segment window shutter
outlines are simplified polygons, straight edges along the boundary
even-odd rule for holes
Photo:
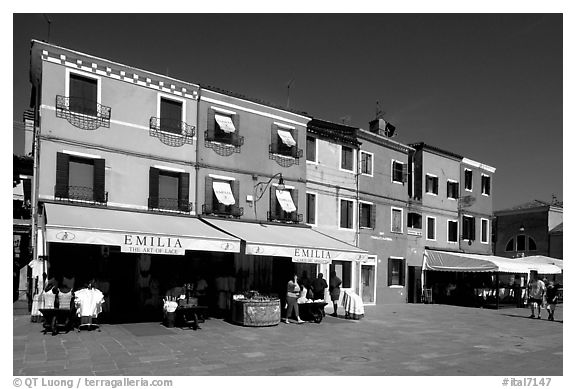
[[[388,286],[391,286],[392,284],[393,263],[393,259],[388,258],[388,272],[387,276],[388,280]]]
[[[298,200],[298,191],[297,189],[293,189],[292,191],[291,189],[291,196],[294,204],[296,208],[296,210],[294,211],[297,215],[299,209]]]
[[[185,212],[190,212],[189,197],[189,193],[190,173],[180,173],[179,177],[178,190],[178,209]]]
[[[60,198],[68,198],[69,178],[69,154],[57,153],[56,166],[56,178],[55,197]]]
[[[104,203],[106,199],[105,198],[105,159],[94,159],[93,162],[94,166],[93,183],[93,197],[94,201]]]
[[[491,182],[490,177],[487,177],[485,178],[486,182],[486,194],[490,195],[491,191],[490,193],[490,186]]]
[[[406,261],[407,260],[403,259],[398,262],[400,262],[399,277],[399,284],[403,286],[405,286],[405,265]]]
[[[437,194],[438,194],[438,179],[437,177],[433,179],[433,183],[434,193]]]
[[[207,176],[205,178],[205,197],[204,202],[206,213],[211,213],[213,209],[213,193],[214,195],[212,184],[213,186],[213,180],[211,177]]]
[[[370,206],[370,228],[375,229],[376,221],[376,205],[374,204]]]
[[[425,185],[425,192],[429,192],[429,188],[430,178],[429,176],[426,176]]]
[[[215,112],[212,108],[208,108],[207,115],[207,139],[210,140],[214,140],[215,138]]]
[[[470,238],[471,240],[475,240],[475,234],[476,230],[475,223],[475,218],[471,218],[470,229]]]
[[[149,208],[158,208],[159,200],[158,201],[159,191],[159,169],[151,167],[149,171],[149,198],[148,202]]]
[[[238,207],[240,207],[240,184],[239,180],[233,180],[235,181],[231,181],[231,188],[235,201],[235,205]]]
[[[402,164],[402,182],[405,183],[407,182],[408,178],[407,166],[406,164]]]
[[[274,153],[278,153],[278,140],[277,125],[273,124],[272,123],[271,130],[271,152]]]
[[[454,194],[454,198],[456,198],[456,199],[460,197],[459,194],[459,183],[454,183],[455,192]]]
[[[298,131],[297,129],[293,129],[292,132],[291,131],[293,137],[296,142],[296,145],[292,147],[291,148],[291,156],[295,158],[298,158]]]
[[[276,187],[272,186],[271,186],[269,190],[269,208],[270,218],[273,219],[277,219],[280,213],[281,209],[277,200],[275,190],[276,192]]]
[[[240,131],[240,126],[239,122],[240,122],[239,118],[239,114],[233,114],[231,118],[235,128],[235,130],[232,134],[232,144],[235,145],[239,145]]]

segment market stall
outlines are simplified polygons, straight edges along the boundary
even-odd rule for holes
[[[231,317],[233,322],[240,325],[254,327],[273,326],[280,323],[280,299],[261,295],[255,291],[251,291],[240,294],[233,295]]]

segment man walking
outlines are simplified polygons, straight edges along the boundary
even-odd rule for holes
[[[554,321],[554,313],[556,305],[558,298],[558,285],[553,282],[555,281],[550,281],[547,287],[546,292],[546,299],[547,305],[546,307],[549,315],[547,320]]]
[[[529,302],[531,309],[531,313],[530,318],[535,318],[535,311],[537,307],[538,316],[537,317],[539,320],[541,317],[541,308],[546,290],[546,287],[543,281],[537,278],[537,272],[532,271],[530,281],[528,285],[528,292]]]

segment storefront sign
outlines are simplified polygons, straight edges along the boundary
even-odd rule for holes
[[[184,255],[186,250],[182,248],[181,242],[179,238],[169,237],[152,236],[129,234],[125,234],[123,243],[121,246],[121,252],[134,253],[160,254],[163,255]]]
[[[332,262],[332,256],[329,250],[325,250],[313,249],[299,248],[295,248],[292,258],[292,262],[307,263],[328,264]]]

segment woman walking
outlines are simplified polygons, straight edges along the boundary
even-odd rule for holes
[[[288,281],[286,298],[287,302],[287,309],[285,323],[288,324],[291,322],[289,320],[292,314],[293,309],[297,319],[297,323],[304,323],[299,316],[299,310],[297,300],[299,296],[300,288],[297,281],[299,279],[295,273],[293,280]]]

